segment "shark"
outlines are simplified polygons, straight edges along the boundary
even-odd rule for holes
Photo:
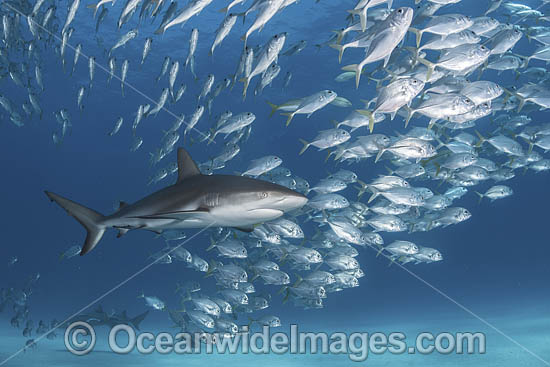
[[[81,314],[71,319],[70,322],[80,321],[84,321],[89,323],[95,326],[106,325],[110,327],[113,327],[119,324],[125,324],[132,325],[136,330],[140,331],[140,324],[146,317],[149,313],[149,310],[145,312],[134,317],[128,317],[126,310],[125,310],[120,313],[115,313],[114,310],[111,314],[104,311],[101,305],[98,305],[96,309],[89,313],[85,314]]]
[[[289,212],[303,207],[308,201],[307,197],[286,187],[250,177],[230,175],[203,175],[185,148],[178,148],[177,153],[178,176],[175,184],[164,188],[132,204],[121,202],[119,208],[115,213],[105,216],[98,212],[52,192],[45,191],[48,198],[60,206],[86,229],[87,235],[79,255],[84,255],[94,249],[108,228],[119,230],[117,238],[131,230],[140,229],[161,233],[165,230],[174,229],[217,227],[231,227],[250,233],[256,225],[276,219]]]

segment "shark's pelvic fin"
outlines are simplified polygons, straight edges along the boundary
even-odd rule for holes
[[[186,150],[182,148],[178,148],[177,154],[178,168],[178,175],[177,184],[181,183],[184,180],[189,177],[200,175],[200,171],[195,163],[189,154]]]
[[[105,219],[103,215],[82,205],[76,203],[70,200],[48,191],[45,192],[49,199],[55,202],[63,208],[67,213],[75,218],[78,222],[84,226],[87,231],[87,237],[80,253],[81,256],[89,252],[95,247],[102,237],[106,229],[101,223]]]
[[[119,231],[117,235],[117,238],[119,238],[126,234],[129,230],[129,228],[119,228]]]

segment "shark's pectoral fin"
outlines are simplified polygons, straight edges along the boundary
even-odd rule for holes
[[[142,216],[135,217],[133,218],[146,219],[170,220],[183,220],[190,219],[199,215],[208,213],[211,211],[207,208],[198,208],[194,210],[184,211],[164,212],[150,215]]]
[[[239,227],[232,227],[235,229],[244,232],[249,233],[253,231],[254,230],[254,226],[243,226]]]

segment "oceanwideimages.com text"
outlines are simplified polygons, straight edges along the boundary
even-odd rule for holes
[[[299,330],[298,325],[292,324],[288,331],[283,332],[264,326],[261,331],[253,332],[245,326],[237,334],[220,333],[160,332],[156,333],[146,332],[138,332],[126,324],[120,324],[111,328],[108,335],[108,344],[110,349],[117,354],[125,354],[135,351],[145,354],[157,353],[196,354],[204,353],[255,354],[347,354],[352,361],[361,362],[366,360],[370,354],[382,354],[386,353],[399,354],[429,354],[433,353],[446,354],[482,354],[486,352],[486,338],[482,332],[443,332],[436,334],[426,332],[420,333],[410,340],[405,333],[399,332],[386,333],[378,332],[305,332]],[[65,345],[71,353],[81,355],[89,353],[94,349],[97,339],[94,328],[86,322],[76,322],[68,326],[65,332]]]

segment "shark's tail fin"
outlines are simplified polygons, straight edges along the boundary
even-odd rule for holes
[[[130,320],[130,321],[138,331],[140,330],[139,326],[141,322],[145,319],[149,312],[149,310],[148,310],[143,313],[131,319]]]
[[[87,229],[87,237],[80,253],[81,257],[93,249],[101,239],[106,229],[101,223],[105,216],[97,212],[51,192],[45,191],[46,195],[50,198],[51,201],[54,201],[64,209],[68,214],[72,216]]]

